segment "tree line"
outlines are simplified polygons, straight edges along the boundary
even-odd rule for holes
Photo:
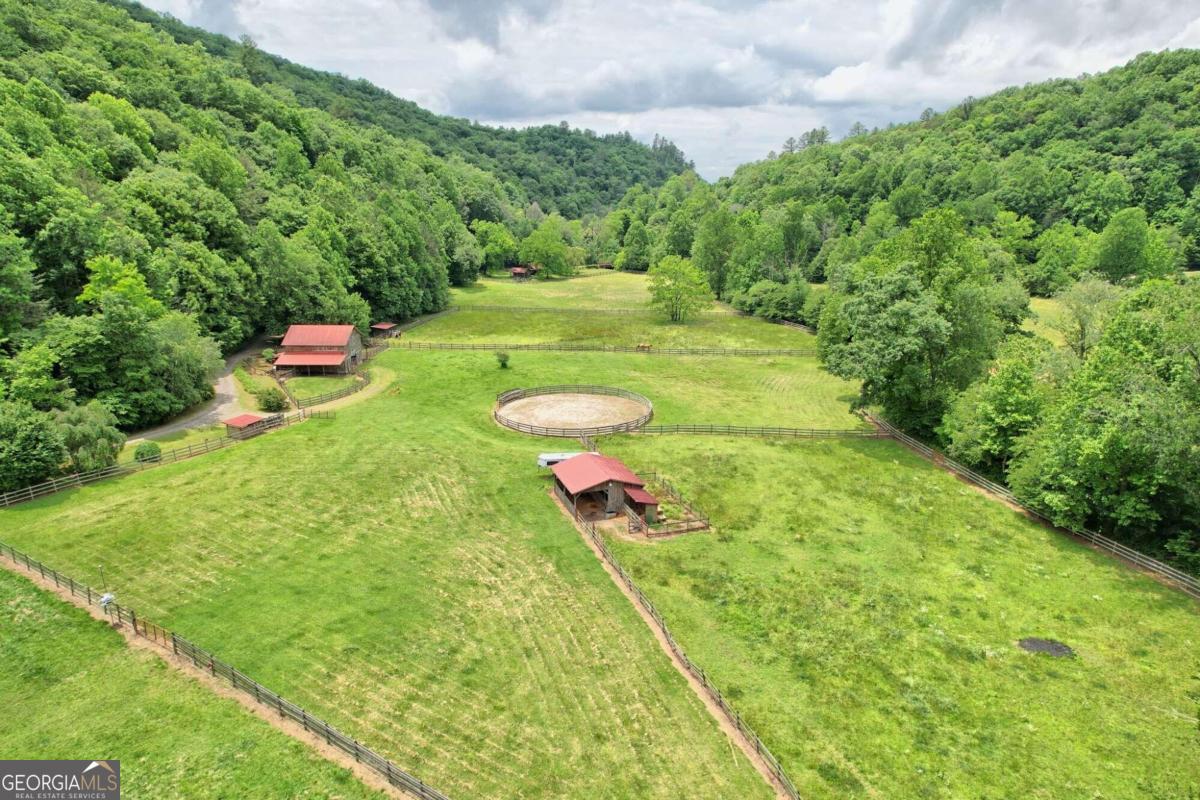
[[[747,166],[711,186],[689,172],[670,179],[656,190],[634,186],[610,214],[583,220],[590,257],[613,260],[623,269],[678,272],[681,259],[703,277],[712,293],[748,313],[804,322],[818,329],[819,352],[827,370],[862,383],[856,406],[878,408],[893,422],[997,478],[1060,524],[1095,528],[1200,574],[1200,281],[1186,274],[1200,265],[1200,51],[1170,51],[1145,55],[1104,74],[1010,89],[886,131],[858,127],[837,143],[819,129],[787,144],[784,153]],[[1039,335],[1031,309],[1031,296],[1050,309],[1049,334]]]

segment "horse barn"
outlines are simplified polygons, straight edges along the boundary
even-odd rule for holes
[[[593,453],[583,453],[555,463],[551,468],[554,475],[557,489],[576,515],[588,519],[606,519],[621,513],[624,506],[628,505],[638,516],[648,523],[656,522],[658,500],[644,489],[645,482],[618,459]]]
[[[275,369],[288,368],[305,373],[349,373],[363,361],[365,356],[361,336],[353,325],[322,325],[296,324],[290,326],[280,345],[281,351],[274,363]]]
[[[401,332],[395,322],[376,322],[370,326],[371,330],[370,332],[372,337],[378,339],[389,339],[399,336]]]

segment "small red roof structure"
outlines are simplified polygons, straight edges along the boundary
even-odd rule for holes
[[[374,330],[385,331],[391,330],[392,328],[396,327],[396,323],[390,322],[380,322],[371,325],[370,327]]]
[[[659,501],[652,495],[639,486],[626,486],[625,493],[629,500],[645,505],[659,506]]]
[[[230,428],[243,429],[260,422],[265,418],[254,414],[246,413],[223,420],[223,424]]]
[[[273,363],[275,367],[301,366],[327,366],[336,367],[341,365],[347,356],[341,350],[328,352],[294,352],[280,354]]]
[[[611,481],[622,483],[629,487],[643,487],[645,483],[618,459],[593,453],[585,453],[560,462],[551,467],[552,472],[570,494],[575,495]]]
[[[344,347],[350,343],[351,337],[355,330],[354,325],[320,325],[296,324],[290,326],[281,344],[285,347],[307,346],[318,347]]]
[[[511,268],[511,275],[524,275],[528,274],[527,268],[523,267],[515,267]]]

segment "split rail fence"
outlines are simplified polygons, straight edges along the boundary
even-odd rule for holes
[[[664,618],[617,559],[593,524],[575,514],[574,519],[621,581],[627,587],[650,617],[671,651],[687,671],[699,681],[704,690],[718,706],[726,717],[748,741],[776,780],[779,787],[793,800],[800,800],[800,796],[793,783],[778,760],[771,752],[752,728],[729,703],[702,668],[690,659],[671,633]],[[572,510],[573,506],[559,487],[555,486],[554,491],[566,509]]]
[[[771,426],[742,426],[711,424],[668,424],[666,425],[647,425],[633,432],[641,434],[704,434],[759,437],[805,438],[865,438],[869,439],[890,438],[887,433],[871,429],[822,429],[775,427]]]
[[[709,518],[697,510],[683,497],[676,487],[656,472],[638,472],[638,476],[659,490],[684,510],[686,518],[675,522],[655,523],[647,523],[631,512],[628,506],[625,507],[630,523],[631,532],[640,531],[649,538],[654,538],[682,533],[709,529],[711,525]]]
[[[330,745],[347,754],[385,779],[392,786],[400,788],[423,800],[450,800],[446,795],[401,769],[384,757],[288,700],[171,630],[139,616],[132,608],[124,607],[114,601],[102,605],[103,593],[60,573],[7,544],[0,542],[0,555],[7,556],[12,562],[70,592],[73,597],[85,601],[88,606],[98,605],[116,625],[129,624],[134,633],[172,650],[174,654],[191,661],[195,667],[208,671],[211,676],[229,681],[230,685],[285,718],[295,721]]]
[[[702,356],[731,356],[754,357],[774,356],[783,357],[814,357],[818,354],[816,348],[673,348],[651,346],[628,346],[564,343],[481,343],[419,342],[400,340],[393,346],[416,350],[502,351],[598,352],[605,353],[630,353],[651,355]]]
[[[1115,555],[1147,571],[1166,579],[1185,593],[1200,600],[1200,580],[1169,565],[1094,531],[1063,529],[1042,513],[1022,501],[1007,487],[957,462],[900,430],[882,418],[867,414],[866,418],[884,431],[889,436],[902,442],[939,465],[1017,506],[1054,529],[1085,540],[1097,548]]]
[[[166,451],[153,459],[117,464],[104,468],[57,477],[37,484],[0,494],[0,507],[5,507],[28,501],[69,489],[77,488],[110,478],[132,474],[150,468],[172,463],[222,449],[245,439],[310,418],[333,418],[333,412],[302,410],[291,414],[268,417],[242,434],[203,440],[198,443]]]
[[[293,401],[299,408],[303,409],[333,401],[357,393],[370,385],[371,379],[369,371],[362,371],[360,380],[356,380],[351,384],[342,388],[311,397],[297,399],[292,397]]]

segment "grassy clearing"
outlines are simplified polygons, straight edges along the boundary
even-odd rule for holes
[[[550,501],[534,457],[547,443],[497,427],[488,416],[494,393],[519,375],[498,369],[490,353],[438,354],[394,351],[379,358],[402,379],[372,399],[340,409],[335,420],[312,420],[221,452],[10,509],[0,515],[0,537],[86,580],[96,580],[98,560],[122,601],[182,632],[457,798],[484,797],[768,797],[766,784],[728,743],[570,524]]]
[[[144,438],[158,443],[164,452],[178,448],[201,444],[204,440],[220,438],[226,435],[225,425],[220,424],[212,425],[188,429],[158,436]],[[118,463],[125,463],[133,460],[135,450],[141,440],[134,442],[128,442],[122,450],[118,458]]]
[[[1065,340],[1061,332],[1055,328],[1054,324],[1061,313],[1061,306],[1057,299],[1034,297],[1029,301],[1033,316],[1024,323],[1023,328],[1044,338],[1057,346],[1065,346]]]
[[[4,723],[0,723],[0,750],[8,759],[120,758],[125,798],[202,797],[273,798],[284,797],[383,797],[360,783],[348,770],[336,767],[228,699],[215,697],[210,690],[171,668],[150,653],[128,648],[120,635],[83,612],[6,570],[0,570],[0,695],[4,702]]]
[[[468,287],[451,289],[452,304],[464,307],[472,305],[497,305],[558,308],[614,308],[647,307],[650,297],[646,274],[601,270],[583,270],[580,277],[565,279],[532,280],[518,283],[510,278],[485,278]]]
[[[244,367],[239,365],[234,371],[234,384],[241,406],[246,409],[259,409],[256,392],[271,388],[278,388],[278,385],[274,379],[268,376],[248,372]]]
[[[718,531],[647,545],[614,540],[616,551],[665,615],[688,652],[715,678],[783,761],[806,798],[928,797],[1179,798],[1200,791],[1200,745],[1196,721],[1200,639],[1200,614],[1194,601],[1029,521],[888,441],[772,443],[752,440],[625,437],[600,443],[604,451],[660,470],[713,519]],[[1014,647],[1026,635],[1059,639],[1077,650],[1074,660],[1035,656]]]
[[[713,315],[698,317],[685,324],[673,324],[653,314],[621,315],[602,315],[466,310],[438,318],[412,331],[405,337],[414,341],[531,343],[562,342],[631,346],[646,343],[659,347],[798,348],[816,347],[815,337],[803,331],[750,318],[731,315]]]
[[[292,378],[287,381],[288,388],[298,400],[302,400],[346,388],[357,382],[357,378],[352,375],[332,375],[330,376],[301,376]]]

